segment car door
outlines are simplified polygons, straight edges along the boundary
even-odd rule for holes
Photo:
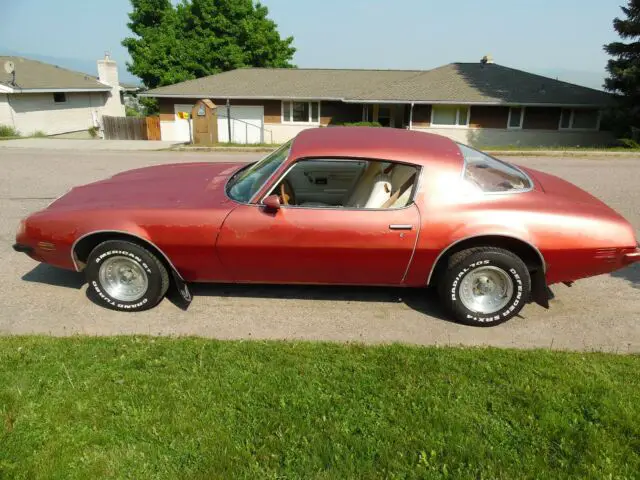
[[[219,232],[216,248],[222,262],[237,282],[358,284],[367,285],[396,285],[402,282],[412,257],[420,227],[420,217],[417,207],[410,200],[398,208],[387,206],[392,204],[358,201],[347,204],[357,206],[303,205],[298,199],[295,205],[282,205],[275,211],[258,204],[240,204],[228,215]],[[300,168],[304,179],[305,173],[323,171],[328,175],[344,172],[344,166],[332,159],[315,162],[309,167],[309,160],[301,159],[263,189],[261,200],[272,191],[279,192],[278,185],[289,184],[296,168]],[[377,187],[388,180],[387,174],[391,169],[389,164],[381,161],[366,161],[368,172],[381,172],[376,176],[361,174],[360,181],[354,190],[375,195],[383,194],[390,202],[392,182],[388,183],[385,193]],[[363,168],[362,161],[354,159],[352,171]],[[406,182],[395,178],[396,188]]]
[[[336,208],[283,207],[275,213],[267,212],[264,207],[255,205],[240,205],[231,212],[225,221],[218,236],[217,248],[221,261],[237,282],[395,285],[401,283],[411,259],[419,230],[419,216],[416,205],[412,205],[401,209],[373,210],[355,210]]]

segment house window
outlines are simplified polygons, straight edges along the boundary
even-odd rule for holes
[[[522,129],[523,122],[524,116],[524,107],[512,107],[509,109],[508,126],[509,129]]]
[[[318,124],[320,119],[320,107],[319,102],[284,101],[282,103],[282,123],[309,123]]]
[[[434,126],[468,126],[469,124],[470,107],[466,106],[432,106],[431,125]]]
[[[559,127],[562,131],[564,129],[581,130],[598,130],[600,123],[600,112],[595,109],[562,109]]]
[[[53,99],[55,103],[66,103],[67,99],[66,97],[66,93],[62,92],[55,92],[57,93],[53,93]]]

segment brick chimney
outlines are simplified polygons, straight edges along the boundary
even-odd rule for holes
[[[98,76],[98,80],[102,83],[111,87],[111,92],[109,92],[102,110],[102,115],[113,116],[125,116],[125,111],[124,106],[121,100],[119,78],[117,65],[115,61],[111,59],[109,52],[105,52],[104,58],[97,61]]]
[[[492,64],[494,63],[493,57],[490,55],[484,55],[480,61],[481,65]]]

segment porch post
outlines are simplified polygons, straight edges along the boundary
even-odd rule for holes
[[[227,122],[229,143],[232,143],[232,131],[231,127],[230,108],[230,101],[228,98],[226,101],[226,106]]]
[[[412,130],[413,125],[412,124],[413,120],[413,116],[414,102],[411,102],[410,109],[409,127],[409,130]]]

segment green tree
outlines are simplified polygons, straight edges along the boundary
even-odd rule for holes
[[[292,67],[290,62],[296,49],[292,47],[293,37],[282,39],[277,30],[277,24],[268,18],[268,9],[259,3],[254,4],[253,0],[186,0],[174,7],[169,0],[131,0],[133,10],[129,15],[128,25],[134,36],[125,38],[122,43],[128,50],[133,61],[127,64],[128,71],[140,78],[149,89],[243,67]]]
[[[628,5],[621,8],[626,18],[615,18],[613,22],[614,28],[621,38],[629,42],[616,41],[604,46],[604,50],[613,57],[608,62],[607,69],[610,75],[605,81],[605,89],[619,96],[619,109],[611,114],[614,123],[640,127],[640,0],[629,0]]]

